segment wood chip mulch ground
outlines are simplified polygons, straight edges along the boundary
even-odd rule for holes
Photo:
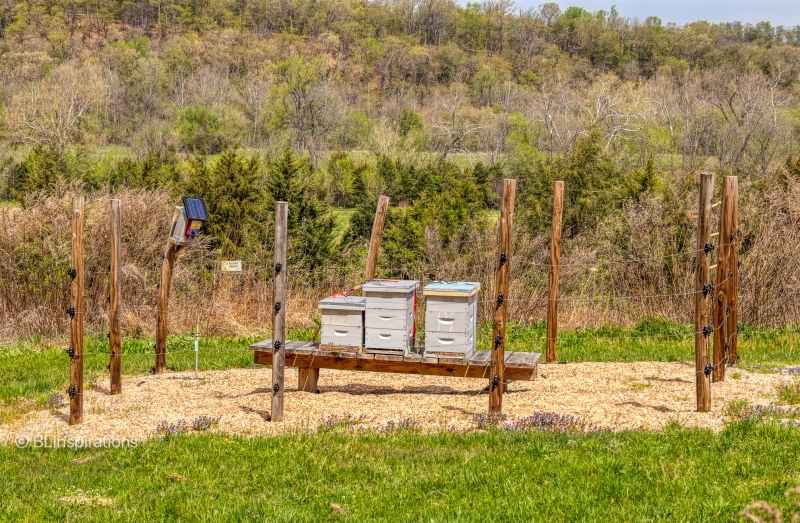
[[[68,397],[63,407],[34,410],[0,425],[0,441],[12,442],[18,437],[53,436],[93,440],[116,439],[142,440],[155,436],[158,423],[185,423],[189,426],[201,416],[219,420],[211,430],[250,436],[316,429],[334,417],[356,419],[361,427],[377,429],[411,419],[422,431],[467,430],[476,428],[474,415],[487,412],[486,380],[327,370],[320,370],[320,394],[297,392],[297,369],[287,368],[284,423],[269,423],[271,371],[267,367],[200,372],[200,379],[195,381],[193,371],[124,377],[122,395],[109,395],[107,380],[97,381],[85,394],[85,421],[82,425],[68,426]],[[759,374],[730,368],[725,382],[712,384],[712,412],[695,413],[695,366],[685,362],[644,362],[640,363],[573,363],[565,365],[541,365],[536,381],[511,383],[502,408],[509,421],[544,412],[576,416],[591,425],[611,430],[640,429],[655,430],[675,421],[686,427],[703,427],[718,430],[724,427],[726,403],[742,399],[753,405],[772,405],[778,385],[794,378],[777,374]]]

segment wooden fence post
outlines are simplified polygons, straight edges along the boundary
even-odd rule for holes
[[[503,189],[500,224],[499,245],[499,259],[497,264],[496,293],[493,327],[491,358],[491,372],[489,390],[489,413],[502,413],[502,395],[505,389],[504,376],[504,355],[507,313],[508,294],[512,253],[512,233],[516,180],[510,179],[505,179]]]
[[[272,384],[271,420],[278,422],[283,421],[285,365],[285,315],[287,308],[286,300],[287,280],[287,239],[288,203],[283,201],[276,202],[275,217],[274,267],[275,273],[273,284],[273,301],[272,334],[273,349],[272,368]]]
[[[552,221],[552,234],[551,241],[548,298],[546,348],[546,364],[553,364],[557,362],[557,354],[556,350],[557,342],[559,265],[560,265],[564,185],[564,181],[556,181],[554,185],[554,191]]]
[[[71,244],[72,267],[69,273],[72,279],[71,288],[71,306],[68,311],[71,317],[70,328],[70,346],[69,353],[71,357],[70,370],[70,385],[68,391],[70,398],[70,407],[69,424],[81,424],[83,420],[83,377],[84,363],[83,359],[84,341],[83,331],[84,327],[84,197],[73,197]]]
[[[156,345],[155,349],[156,353],[156,362],[155,373],[160,374],[166,371],[167,332],[168,322],[169,295],[174,264],[176,253],[180,247],[169,240],[162,261],[157,306]]]
[[[390,198],[386,196],[380,196],[377,205],[370,241],[365,273],[365,281],[369,281],[374,279],[375,275],[381,240],[389,204]]]
[[[110,374],[110,391],[112,395],[121,394],[121,339],[119,314],[121,289],[120,269],[121,247],[121,199],[111,199],[111,251],[110,258],[109,329],[109,338],[110,360],[109,368]]]
[[[710,376],[708,346],[708,297],[714,293],[709,291],[709,259],[712,251],[708,247],[710,239],[711,216],[711,202],[714,185],[714,175],[710,173],[701,173],[698,213],[698,222],[695,273],[695,345],[696,367],[696,395],[698,412],[706,412],[710,410],[711,403],[710,392]]]
[[[712,377],[713,382],[724,381],[726,364],[729,359],[729,349],[730,351],[728,320],[731,313],[731,285],[733,273],[731,266],[731,255],[733,244],[735,240],[735,227],[733,217],[733,204],[735,176],[724,176],[723,182],[719,223],[719,231],[716,276],[716,287],[714,293],[714,321],[713,368]]]
[[[738,350],[738,319],[739,297],[739,253],[740,237],[738,215],[738,178],[734,177],[732,183],[731,216],[732,214],[732,232],[734,236],[734,240],[731,246],[729,267],[732,274],[729,289],[729,305],[731,312],[728,321],[728,340],[730,340],[729,358],[732,363],[736,363],[739,359]]]

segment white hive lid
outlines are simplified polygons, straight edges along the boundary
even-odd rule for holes
[[[417,280],[371,280],[362,286],[362,290],[372,293],[401,294],[406,294],[415,291],[419,283]]]
[[[467,297],[477,293],[480,287],[480,282],[458,282],[436,281],[424,286],[423,293],[424,296],[456,296]]]
[[[319,308],[334,309],[342,309],[362,311],[365,310],[366,300],[364,297],[356,296],[331,296],[324,299],[319,302]]]

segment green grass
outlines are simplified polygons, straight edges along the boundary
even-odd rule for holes
[[[676,325],[646,319],[633,329],[606,328],[561,332],[557,348],[559,361],[573,362],[590,361],[694,361],[693,327]],[[24,398],[33,399],[39,404],[44,404],[49,396],[67,387],[69,359],[64,350],[49,343],[34,339],[0,348],[0,403],[10,403]],[[740,335],[740,366],[754,369],[790,366],[800,364],[800,326],[770,330],[745,328]],[[249,345],[269,336],[265,334],[249,337],[200,339],[200,370],[253,366],[253,355],[248,349]],[[150,372],[154,365],[153,340],[125,338],[123,342],[123,375],[132,375]],[[545,323],[526,325],[512,323],[507,326],[506,349],[510,351],[544,352]],[[85,379],[87,383],[100,376],[107,376],[108,342],[106,338],[87,337],[85,353]],[[168,343],[167,365],[170,370],[189,370],[194,368],[193,336],[170,336]],[[491,342],[491,324],[484,324],[479,328],[478,349],[489,349]],[[311,340],[313,329],[292,330],[288,334],[289,339]]]
[[[340,430],[315,434],[250,439],[208,434],[171,436],[125,449],[17,449],[10,445],[0,447],[0,515],[10,521],[412,521],[736,521],[736,514],[749,503],[761,499],[788,509],[791,500],[784,497],[785,490],[800,484],[800,431],[796,428],[739,421],[718,434],[672,427],[660,432],[605,432],[586,434],[517,433],[501,430],[455,434],[420,435],[408,432],[347,434]],[[68,500],[80,492],[90,500],[84,506]]]
[[[334,234],[336,238],[341,238],[348,226],[351,217],[355,212],[355,208],[334,208],[333,211],[335,221],[334,230]]]
[[[591,361],[601,362],[606,361],[630,362],[637,361],[694,361],[694,325],[677,325],[654,319],[640,321],[633,329],[607,327],[559,332],[557,347],[558,360],[568,362]],[[781,367],[793,364],[800,364],[800,325],[779,329],[763,329],[744,327],[739,336],[740,366],[752,366]],[[506,350],[517,351],[544,352],[546,333],[546,323],[539,322],[531,325],[512,323],[507,326],[506,341]],[[479,328],[479,349],[489,349],[491,341],[491,325],[487,324]]]
[[[410,430],[352,433],[343,424],[312,434],[253,439],[195,432],[148,441],[133,448],[20,448],[0,446],[0,521],[178,521],[736,521],[736,514],[748,503],[761,499],[788,509],[791,502],[783,493],[800,484],[800,429],[759,420],[740,421],[749,410],[741,404],[742,415],[719,434],[671,426],[663,431],[577,434],[526,433],[497,429],[482,432],[423,434]],[[561,333],[559,359],[574,361],[693,360],[693,327],[648,320],[629,330],[607,328]],[[42,406],[50,395],[66,388],[69,359],[61,349],[34,338],[0,349],[0,403],[4,403],[3,416]],[[743,363],[797,364],[799,328],[775,330],[745,328],[739,337]],[[201,369],[252,366],[253,356],[247,347],[269,334],[248,338],[217,338],[201,340]],[[125,339],[122,371],[128,375],[148,372],[154,364],[152,340]],[[542,350],[545,325],[508,325],[508,350]],[[86,346],[86,381],[106,375],[108,340],[88,336]],[[177,336],[169,338],[168,369],[183,370],[194,368],[193,337]],[[797,401],[797,387],[787,387],[778,400],[790,404]],[[289,331],[289,339],[310,339],[313,330]],[[489,344],[490,326],[482,325],[480,341]]]
[[[62,392],[68,386],[69,358],[63,349],[38,340],[20,341],[12,346],[0,347],[0,404],[13,402],[23,398],[34,398],[38,404],[44,404],[54,392]],[[265,334],[260,336],[231,338],[225,337],[201,339],[199,349],[199,369],[204,370],[253,367],[253,355],[248,346],[269,336]],[[124,339],[122,346],[122,375],[136,375],[152,371],[155,361],[153,339]],[[107,338],[86,337],[85,342],[84,365],[84,381],[88,383],[100,376],[107,376],[106,366],[109,362]],[[167,369],[177,371],[194,369],[195,359],[192,336],[169,336],[167,344]],[[313,329],[289,330],[289,338],[311,339]]]
[[[795,379],[793,382],[781,384],[778,388],[777,394],[777,398],[780,403],[787,405],[796,405],[800,404],[800,379]]]

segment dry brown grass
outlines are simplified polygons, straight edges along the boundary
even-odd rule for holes
[[[676,193],[679,209],[659,196],[628,204],[620,215],[609,217],[594,233],[566,239],[562,250],[560,324],[564,329],[608,325],[628,326],[645,317],[656,316],[687,324],[693,319],[693,280],[696,192]],[[68,331],[70,244],[70,198],[81,188],[59,185],[51,195],[32,195],[23,206],[0,206],[0,338],[59,335]],[[740,223],[743,230],[741,254],[741,322],[778,327],[800,321],[800,243],[794,239],[800,227],[800,182],[760,183],[771,187],[768,192],[741,181]],[[207,334],[245,334],[269,328],[271,318],[271,259],[245,259],[243,273],[228,274],[215,271],[215,254],[207,237],[180,255],[174,274],[170,307],[170,331],[187,333],[199,321]],[[122,198],[123,330],[130,334],[154,332],[159,261],[171,219],[173,200],[166,192],[122,190],[113,196]],[[380,276],[420,279],[424,284],[434,280],[481,281],[480,314],[483,321],[491,318],[497,238],[493,225],[476,226],[473,222],[459,238],[443,248],[436,230],[426,232],[426,262],[408,267],[390,267],[382,260]],[[86,194],[86,322],[89,332],[104,332],[107,328],[109,232],[109,192]],[[524,322],[542,321],[546,314],[549,249],[549,237],[528,237],[518,232],[513,260],[509,319]],[[318,299],[360,283],[363,273],[362,266],[335,265],[312,272],[290,271],[288,324],[293,327],[312,327]],[[518,209],[518,231],[524,210]],[[686,216],[677,227],[675,217]]]

